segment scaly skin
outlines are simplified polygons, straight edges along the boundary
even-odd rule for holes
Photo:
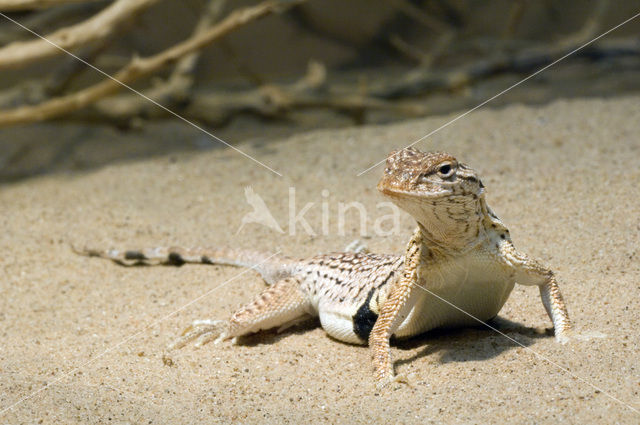
[[[322,326],[328,334],[342,341],[370,345],[377,384],[382,386],[395,379],[389,344],[390,337],[407,338],[438,327],[474,324],[476,320],[485,321],[495,317],[506,301],[515,283],[539,286],[543,304],[554,325],[557,341],[567,342],[571,327],[567,310],[552,272],[514,248],[508,230],[486,204],[484,187],[475,171],[445,153],[422,153],[410,147],[390,154],[378,189],[417,221],[417,226],[403,256],[354,253],[327,254],[305,259],[296,259],[234,249],[212,249],[156,248],[137,251],[97,250],[88,249],[77,251],[85,255],[107,258],[122,264],[175,264],[192,263],[223,264],[254,267],[270,286],[249,303],[236,310],[229,320],[196,320],[173,345],[178,348],[195,339],[198,346],[214,339],[234,338],[274,327],[286,327],[310,316],[319,316]]]
[[[556,338],[563,343],[567,341],[571,327],[566,307],[552,272],[516,250],[511,241],[508,230],[486,204],[483,185],[476,172],[447,153],[423,153],[410,148],[389,154],[384,174],[378,185],[378,189],[400,207],[411,214],[418,224],[405,254],[407,259],[403,277],[389,290],[389,294],[369,338],[377,382],[382,385],[394,379],[390,354],[389,339],[404,322],[411,321],[411,310],[421,310],[426,302],[432,309],[438,301],[410,301],[416,292],[431,292],[459,307],[477,319],[484,321],[496,315],[503,305],[515,283],[539,286],[543,303],[555,327]],[[442,313],[449,318],[439,325],[450,325],[464,319],[451,307],[449,313]],[[422,332],[436,323],[431,323],[428,327],[418,326]]]

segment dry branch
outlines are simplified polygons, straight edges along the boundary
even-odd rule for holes
[[[579,30],[565,37],[556,43],[559,49],[563,48],[567,49],[571,47],[583,44],[594,38],[602,20],[602,18],[609,8],[609,0],[598,0],[589,17],[585,21]]]
[[[474,62],[452,69],[444,71],[433,71],[417,68],[402,77],[387,81],[379,81],[374,84],[369,94],[375,97],[385,99],[391,99],[428,94],[435,91],[456,90],[473,83],[503,73],[524,73],[533,71],[546,65],[572,51],[581,45],[565,47],[564,43],[560,46],[545,46],[529,48],[509,56],[501,54]],[[609,58],[627,56],[640,56],[640,40],[626,39],[608,41],[590,45],[575,53],[571,59],[584,58],[598,60],[604,58]]]
[[[9,11],[28,10],[41,9],[73,3],[85,3],[94,2],[100,0],[0,0],[0,11]]]
[[[64,28],[44,36],[47,40],[39,38],[29,41],[14,42],[0,49],[0,69],[25,65],[35,61],[63,53],[56,45],[66,50],[70,50],[85,45],[90,42],[108,37],[123,23],[158,1],[159,0],[118,0],[92,17],[78,24]]]
[[[241,26],[272,13],[281,11],[301,1],[273,0],[239,10],[233,12],[218,24],[204,32],[191,37],[154,56],[143,58],[136,58],[110,78],[80,91],[33,106],[25,106],[11,110],[0,111],[0,126],[4,126],[39,121],[51,118],[83,108],[103,98],[120,90],[123,86],[173,63],[182,57],[198,50]]]
[[[407,0],[401,0],[395,3],[398,10],[427,28],[428,28],[436,33],[446,33],[455,29],[447,23],[440,20],[421,10],[418,6]]]
[[[86,19],[100,10],[104,8],[105,0],[88,3],[73,3],[49,9],[42,10],[35,13],[28,13],[20,17],[20,22],[23,26],[41,34],[47,32],[49,28],[56,28]],[[12,42],[34,37],[33,35],[27,32],[21,27],[0,16],[1,27],[0,36],[0,46],[5,46]]]
[[[6,90],[0,92],[0,109],[14,107],[18,105],[41,103],[49,99],[53,96],[59,96],[69,85],[75,78],[82,74],[87,68],[85,64],[70,56],[67,61],[59,67],[48,74],[45,78],[41,79],[28,80],[12,86]],[[100,54],[105,47],[107,39],[103,39],[103,43],[80,49],[76,55],[80,58],[86,61],[90,61]]]
[[[507,54],[501,51],[485,59],[446,71],[433,72],[429,69],[434,58],[443,53],[450,44],[456,33],[452,30],[444,33],[430,54],[416,55],[415,49],[409,51],[411,46],[403,45],[394,39],[394,45],[405,54],[412,54],[421,64],[400,78],[390,82],[379,82],[371,92],[373,96],[387,99],[420,95],[438,90],[454,90],[500,73],[513,72],[527,72],[548,64],[593,39],[603,15],[609,8],[609,0],[599,0],[592,11],[579,30],[550,45],[523,49],[516,54]],[[574,57],[589,55],[598,56],[636,54],[635,47],[624,42],[620,49],[610,46],[591,46],[576,53]]]
[[[167,107],[174,107],[178,104],[187,102],[189,98],[194,79],[193,74],[201,52],[196,51],[179,59],[169,77],[152,88],[143,92],[145,96]],[[127,93],[104,99],[96,103],[94,107],[103,115],[119,121],[128,120],[140,116],[150,116],[159,109],[155,104],[137,94],[131,93]],[[194,29],[193,37],[203,33],[219,20],[226,2],[225,0],[210,0]]]
[[[286,119],[289,112],[297,112],[310,109],[328,109],[343,113],[353,118],[356,123],[360,124],[365,121],[363,117],[366,112],[373,111],[384,111],[398,114],[405,117],[424,116],[428,111],[425,106],[414,102],[398,101],[390,101],[357,94],[338,94],[327,92],[299,92],[289,87],[280,87],[271,85],[261,87],[257,89],[233,94],[218,92],[205,92],[197,93],[184,112],[184,117],[218,126],[224,124],[240,113],[248,113],[267,118],[275,118]]]
[[[296,82],[283,85],[267,84],[251,89],[236,91],[211,91],[199,90],[193,93],[188,104],[184,104],[179,111],[183,117],[216,126],[223,125],[240,114],[249,114],[272,119],[291,119],[291,113],[312,109],[330,109],[350,116],[358,123],[363,123],[364,114],[370,111],[384,111],[408,117],[422,116],[427,113],[426,107],[417,103],[382,100],[342,89],[331,90],[328,85],[325,65],[312,61],[309,65],[307,73]],[[133,123],[138,115],[128,115],[128,99],[120,99],[121,104],[108,102],[117,109],[98,108],[84,112],[80,118],[85,119],[113,122],[120,125]],[[160,118],[169,114],[160,108],[145,110],[144,118]]]

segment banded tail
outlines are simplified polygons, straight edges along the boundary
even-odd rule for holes
[[[180,266],[186,263],[226,265],[253,268],[260,274],[267,283],[271,284],[292,274],[295,261],[287,257],[263,252],[226,248],[194,248],[190,249],[179,247],[161,247],[147,248],[139,250],[97,249],[84,248],[78,249],[72,245],[72,250],[78,254],[91,257],[97,257],[107,259],[124,266],[147,265],[167,265]]]

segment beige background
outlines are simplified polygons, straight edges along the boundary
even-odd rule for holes
[[[237,146],[285,175],[280,178],[229,149],[167,154],[140,161],[118,162],[86,173],[56,173],[0,186],[0,409],[53,384],[2,415],[0,423],[72,422],[95,423],[283,422],[524,423],[638,423],[640,416],[621,403],[640,409],[639,345],[640,267],[638,263],[640,154],[640,97],[557,102],[541,108],[518,106],[478,111],[417,145],[422,149],[448,150],[481,172],[490,205],[509,226],[516,246],[555,269],[578,332],[602,332],[608,337],[561,346],[541,330],[550,325],[535,288],[517,287],[501,312],[498,326],[503,332],[602,390],[597,390],[486,328],[431,333],[393,347],[397,371],[412,374],[414,387],[398,386],[376,396],[367,349],[334,341],[312,324],[282,334],[266,333],[249,338],[245,345],[210,345],[168,352],[165,348],[193,318],[223,318],[264,286],[252,271],[232,280],[241,270],[229,267],[205,266],[123,268],[109,262],[76,256],[69,250],[69,242],[97,246],[136,247],[160,245],[234,245],[303,256],[340,249],[357,236],[358,218],[350,215],[347,236],[337,236],[335,221],[328,236],[283,235],[253,224],[236,235],[242,216],[251,210],[244,200],[244,187],[250,185],[261,195],[283,228],[287,229],[288,186],[296,186],[298,203],[317,202],[307,215],[310,224],[320,230],[321,189],[330,189],[330,207],[335,209],[338,202],[361,201],[373,215],[381,198],[374,189],[381,167],[357,178],[355,174],[383,158],[391,150],[410,143],[455,116],[439,117],[387,126],[307,133],[266,144],[249,142]],[[411,219],[403,215],[400,234],[384,238],[372,234],[366,240],[373,251],[400,252],[412,229]],[[209,290],[210,294],[172,315],[178,309]],[[200,136],[185,128],[185,140]]]

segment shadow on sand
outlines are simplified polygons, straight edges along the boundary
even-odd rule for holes
[[[486,360],[498,356],[507,351],[521,346],[511,340],[488,327],[480,324],[476,327],[471,327],[451,329],[438,329],[404,340],[392,340],[392,346],[405,351],[412,350],[419,347],[423,347],[420,351],[406,358],[398,357],[395,361],[395,367],[411,363],[423,357],[439,354],[438,362],[443,363]],[[553,329],[547,329],[542,333],[536,328],[528,327],[501,317],[497,317],[489,321],[489,325],[526,347],[530,346],[535,339],[553,337]],[[319,327],[319,321],[316,317],[310,319],[282,332],[276,330],[264,331],[242,337],[238,342],[243,345],[248,346],[269,345],[278,343],[282,339],[294,334],[302,334]]]

